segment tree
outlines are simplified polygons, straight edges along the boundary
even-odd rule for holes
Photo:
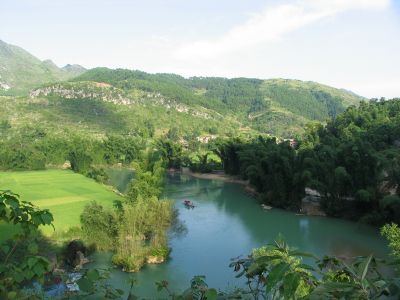
[[[118,233],[118,218],[117,214],[110,210],[106,210],[100,205],[94,201],[87,205],[86,205],[80,217],[82,227],[82,231],[85,239],[88,243],[95,245],[96,248],[100,250],[108,250],[113,249]]]
[[[178,169],[181,167],[182,161],[182,147],[180,144],[176,143],[171,140],[160,139],[156,141],[156,145],[157,149],[160,153],[163,160],[166,162],[167,168],[171,168]]]
[[[0,298],[5,299],[18,299],[25,281],[36,280],[43,282],[44,276],[49,270],[49,262],[45,257],[38,255],[38,245],[37,243],[39,235],[38,228],[43,225],[48,225],[52,226],[53,217],[49,210],[43,210],[39,209],[29,202],[21,201],[18,195],[8,191],[0,191],[0,220],[14,225],[18,225],[20,229],[11,239],[4,242],[0,245]],[[16,255],[17,251],[24,253]]]
[[[387,224],[382,227],[381,229],[381,233],[389,242],[389,247],[391,248],[393,256],[397,258],[398,259],[400,259],[400,229],[398,225],[394,223],[390,223],[392,224]]]
[[[71,164],[71,169],[77,173],[86,174],[89,170],[93,160],[91,156],[85,151],[81,149],[75,149],[70,152],[68,156],[69,160]]]

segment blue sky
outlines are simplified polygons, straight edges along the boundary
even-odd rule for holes
[[[256,0],[130,0],[1,0],[0,5],[0,39],[22,47],[41,59],[51,59],[60,66],[70,63],[77,63],[89,68],[98,66],[119,67],[155,72],[177,73],[186,76],[207,76],[275,78],[280,77],[315,81],[350,90],[367,97],[400,97],[400,0],[284,0],[280,1]]]

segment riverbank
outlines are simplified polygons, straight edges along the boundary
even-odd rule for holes
[[[233,183],[238,184],[243,186],[246,192],[247,193],[253,197],[256,197],[260,194],[256,191],[255,187],[251,186],[248,180],[244,180],[234,176],[228,175],[221,171],[222,172],[206,173],[197,173],[193,172],[188,168],[182,168],[181,174],[188,175],[190,176],[201,179],[214,180],[218,180],[230,183]]]
[[[237,177],[225,174],[223,171],[210,173],[197,173],[193,172],[188,168],[182,168],[181,174],[187,175],[196,178],[210,180],[218,180],[230,183],[238,184],[243,186],[245,191],[250,195],[255,198],[260,195],[256,190],[256,188],[251,185],[248,180],[244,180]],[[314,216],[326,216],[326,213],[321,209],[319,201],[315,200],[314,190],[306,189],[307,196],[302,200],[301,215]]]

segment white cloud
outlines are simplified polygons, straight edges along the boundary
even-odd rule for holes
[[[227,53],[248,49],[254,46],[282,38],[284,35],[325,18],[331,17],[346,11],[366,9],[371,10],[386,9],[390,4],[390,0],[298,0],[287,4],[283,4],[276,6],[268,6],[260,13],[256,14],[249,18],[246,22],[235,27],[219,38],[212,40],[201,40],[182,45],[177,50],[174,55],[176,59],[189,60],[199,58],[216,58]]]

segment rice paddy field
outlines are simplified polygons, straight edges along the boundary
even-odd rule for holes
[[[48,208],[53,215],[54,219],[54,225],[57,232],[64,231],[71,227],[80,225],[80,215],[84,208],[84,206],[92,201],[96,201],[105,207],[112,207],[114,200],[121,200],[120,196],[113,192],[111,188],[100,184],[84,176],[68,170],[46,170],[42,171],[8,172],[0,172],[0,190],[10,190],[20,195],[20,199],[31,202],[41,208]],[[0,224],[0,240],[8,238],[15,230],[12,225]],[[50,235],[54,232],[51,227],[47,226],[42,228],[45,235]]]

